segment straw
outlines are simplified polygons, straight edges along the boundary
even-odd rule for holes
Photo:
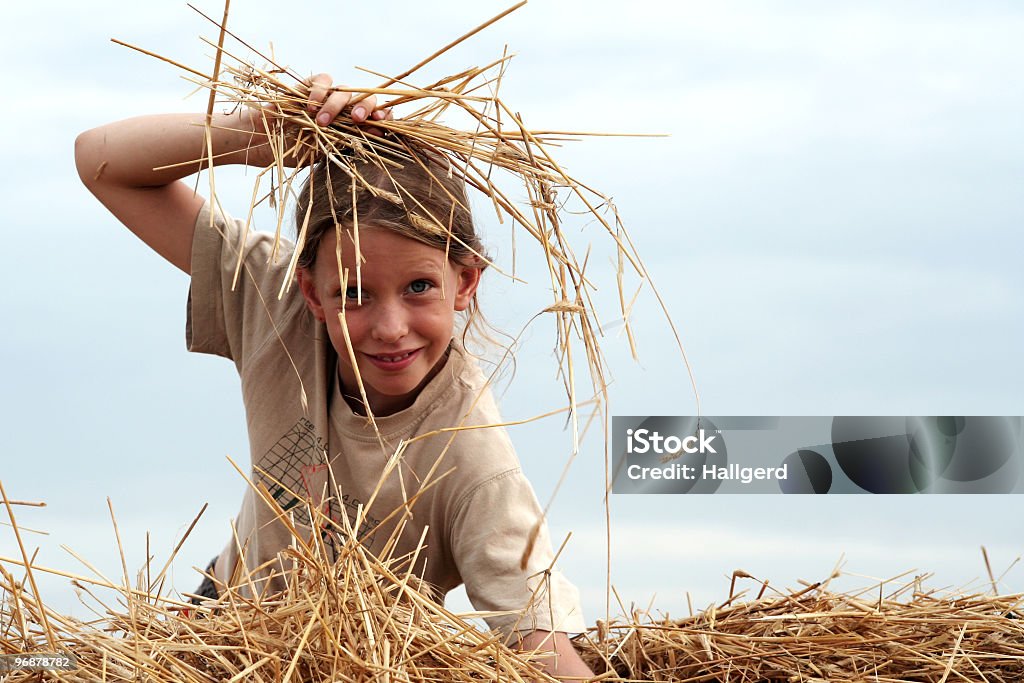
[[[827,590],[828,580],[790,593],[739,601],[734,596],[686,619],[657,618],[648,610],[636,610],[609,623],[600,622],[576,643],[595,673],[614,672],[610,680],[740,682],[896,682],[945,683],[949,681],[1001,683],[1024,680],[1024,625],[1017,612],[1023,597],[926,590],[919,575],[879,601],[865,600],[863,596],[890,588],[893,578],[855,592],[837,593]],[[765,591],[768,582],[761,582],[760,591]]]
[[[332,537],[331,552],[320,536],[294,538],[294,545],[282,553],[288,562],[283,592],[261,595],[250,590],[254,582],[244,578],[236,587],[218,585],[219,598],[194,606],[175,596],[152,592],[148,556],[137,587],[130,586],[120,534],[116,536],[122,559],[122,584],[35,565],[30,559],[0,557],[0,654],[66,652],[73,656],[76,668],[47,674],[68,681],[311,681],[550,681],[525,654],[510,650],[497,634],[485,633],[443,607],[409,570],[415,558],[375,556],[361,543],[347,517],[336,523],[307,501],[313,527]],[[97,600],[104,611],[100,620],[84,622],[46,607],[34,582],[26,587],[6,566],[24,568],[30,578],[40,571],[68,577]],[[8,682],[38,680],[37,672],[15,668],[3,679]],[[91,587],[115,593],[115,600],[99,601]],[[268,495],[262,499],[284,519],[287,515]]]
[[[50,679],[69,681],[313,681],[550,681],[525,654],[508,649],[497,634],[486,633],[441,606],[409,570],[417,557],[377,557],[365,549],[345,516],[336,524],[307,500],[307,508],[315,528],[328,529],[338,556],[332,561],[322,538],[298,539],[285,554],[288,564],[282,592],[267,596],[219,584],[220,598],[194,606],[175,596],[151,593],[144,578],[149,572],[150,557],[137,587],[85,576],[37,565],[34,561],[0,556],[0,655],[59,652],[73,656],[73,669],[46,673]],[[927,576],[908,573],[843,593],[830,590],[838,569],[825,580],[782,593],[740,569],[734,572],[724,600],[682,620],[629,606],[616,593],[623,615],[594,625],[574,643],[599,680],[731,683],[913,683],[1007,683],[1024,680],[1024,596],[928,589]],[[35,586],[14,578],[18,571],[66,576],[104,608],[100,619],[84,622],[47,607]],[[12,668],[2,679],[10,683],[39,680],[39,672]],[[100,602],[95,589],[112,591],[116,599]],[[752,582],[752,589],[740,590],[739,580]]]

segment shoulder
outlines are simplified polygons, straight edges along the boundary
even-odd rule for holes
[[[270,341],[280,338],[287,340],[294,330],[300,341],[310,336],[306,308],[298,287],[291,282],[290,265],[294,248],[291,242],[273,234],[256,231],[244,221],[233,217],[208,199],[198,214],[193,238],[191,264],[191,276],[186,334],[189,350],[226,356],[240,363]]]
[[[469,354],[459,345],[453,342],[449,360],[442,372],[446,374],[444,381],[450,384],[451,392],[445,397],[444,404],[434,408],[439,418],[449,422],[449,426],[460,429],[460,435],[466,435],[466,442],[493,439],[508,442],[505,423],[492,392],[492,379],[483,372],[474,357]]]
[[[244,254],[243,266],[262,271],[274,271],[285,272],[294,252],[294,243],[281,235],[257,231],[251,223],[233,216],[213,200],[208,199],[204,203],[197,217],[193,238],[193,259],[198,257],[209,266],[214,258],[220,267],[238,268],[239,254]]]
[[[463,480],[469,487],[464,491],[468,496],[483,486],[499,488],[522,477],[520,461],[503,416],[498,407],[491,389],[490,378],[485,375],[472,357],[463,355],[464,366],[458,379],[457,400],[461,408],[461,418],[452,425],[457,430],[452,441],[453,460],[464,472]]]
[[[453,340],[449,360],[445,370],[455,390],[455,395],[450,399],[462,407],[461,413],[464,417],[464,422],[469,425],[501,424],[503,419],[492,392],[493,378],[485,374],[478,363],[476,358],[470,354],[458,343]]]

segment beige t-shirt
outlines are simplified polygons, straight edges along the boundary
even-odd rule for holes
[[[282,240],[275,257],[272,234],[251,232],[245,240],[245,261],[233,291],[232,283],[243,238],[244,222],[218,215],[215,229],[210,226],[210,203],[199,214],[192,249],[192,276],[186,333],[189,350],[223,356],[236,362],[246,410],[254,482],[262,482],[305,534],[309,535],[309,513],[301,499],[310,498],[337,521],[343,513],[354,523],[359,505],[365,507],[381,479],[387,462],[400,443],[422,436],[406,446],[398,466],[387,475],[358,530],[371,550],[379,555],[403,514],[390,515],[423,488],[422,494],[410,508],[391,557],[402,557],[414,552],[425,527],[427,540],[414,569],[441,597],[463,582],[476,610],[521,612],[486,618],[491,628],[507,633],[539,629],[578,632],[585,630],[577,590],[556,570],[548,572],[553,556],[546,525],[542,525],[525,569],[519,569],[529,538],[542,513],[503,427],[488,427],[430,434],[450,427],[489,425],[502,422],[486,382],[477,365],[454,343],[446,363],[408,409],[376,420],[380,438],[366,418],[355,414],[341,396],[336,369],[337,357],[324,328],[308,311],[297,285],[278,298],[293,245]],[[228,584],[241,557],[249,571],[261,566],[286,568],[276,554],[291,543],[291,534],[251,489],[247,489],[235,526],[242,550],[233,538],[218,558],[214,574]],[[283,588],[280,578],[272,578],[271,590]],[[253,575],[265,579],[268,569]]]

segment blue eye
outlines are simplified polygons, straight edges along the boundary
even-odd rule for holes
[[[352,286],[346,288],[345,293],[345,298],[351,300],[355,300],[359,298],[359,291],[358,287]]]
[[[409,286],[410,291],[417,294],[426,292],[433,286],[430,281],[420,279],[412,282]]]

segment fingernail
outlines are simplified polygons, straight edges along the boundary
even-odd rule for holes
[[[365,109],[362,107],[356,107],[352,112],[352,118],[360,120],[364,119],[366,115]]]
[[[317,122],[321,125],[326,125],[329,123],[330,119],[329,115],[326,113],[322,113],[317,116]]]

